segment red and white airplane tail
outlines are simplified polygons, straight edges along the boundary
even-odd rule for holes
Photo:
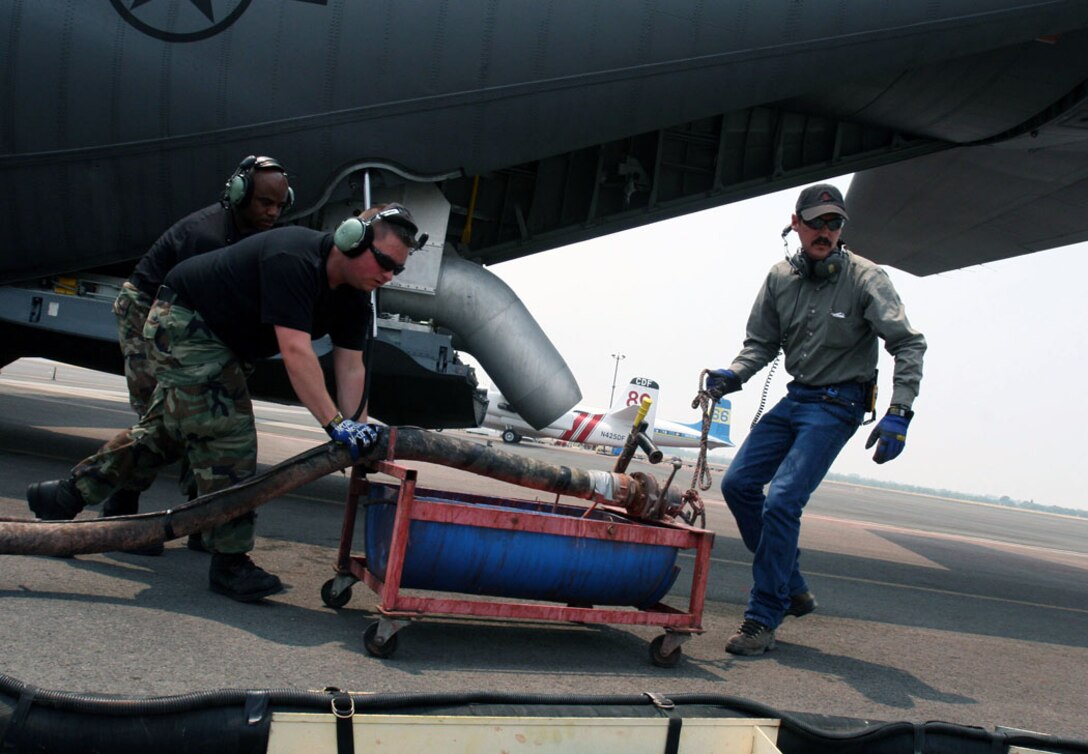
[[[623,398],[623,406],[621,410],[632,409],[628,425],[633,423],[638,408],[647,397],[652,401],[646,419],[651,434],[655,425],[655,421],[659,390],[659,385],[653,380],[648,378],[634,377],[627,387],[626,394]],[[619,420],[618,412],[616,414]]]
[[[633,378],[621,396],[617,406],[606,411],[594,411],[577,407],[568,412],[547,427],[537,430],[529,426],[506,402],[498,391],[489,390],[489,405],[483,426],[501,431],[504,442],[518,442],[523,436],[536,437],[550,437],[566,442],[620,446],[626,440],[643,399],[647,397],[652,401],[646,420],[652,433],[659,389],[655,381],[645,378]]]
[[[643,400],[649,397],[651,404],[646,419],[648,426],[647,435],[660,447],[699,447],[701,438],[701,421],[682,423],[655,418],[659,388],[658,383],[652,379],[635,377],[625,388],[612,408],[602,411],[576,407],[556,419],[553,423],[542,429],[534,429],[509,405],[501,394],[493,388],[488,392],[489,402],[483,426],[500,432],[504,442],[515,443],[526,437],[544,437],[569,442],[620,448],[626,441]],[[708,448],[732,447],[729,437],[731,403],[724,398],[714,407],[708,442]]]
[[[646,418],[649,427],[648,434],[652,431],[659,389],[656,381],[636,377],[627,386],[626,395],[622,396],[622,403],[604,412],[595,412],[574,408],[571,426],[561,433],[558,438],[563,441],[591,444],[622,444],[630,431],[643,400],[648,397],[651,402]]]

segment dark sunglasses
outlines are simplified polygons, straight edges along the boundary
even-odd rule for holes
[[[845,225],[845,219],[841,216],[836,216],[831,219],[826,219],[819,217],[809,220],[801,220],[805,225],[812,229],[819,230],[826,228],[832,231],[840,230]]]
[[[405,270],[405,266],[396,262],[393,258],[381,251],[375,246],[372,243],[369,248],[379,266],[386,271],[392,272],[394,276],[398,275]]]

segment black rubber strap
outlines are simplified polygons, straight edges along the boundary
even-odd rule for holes
[[[923,754],[925,747],[925,729],[924,724],[914,723],[913,726],[913,747],[914,754]]]
[[[667,736],[664,754],[678,754],[682,724],[682,718],[678,717],[670,717],[669,719]]]
[[[682,718],[675,715],[675,703],[669,698],[653,692],[644,692],[643,696],[647,697],[650,701],[662,714],[667,715],[669,720],[664,754],[678,754],[680,738],[682,726]]]
[[[555,484],[555,488],[557,492],[564,492],[568,490],[572,481],[572,472],[570,468],[565,466],[560,466],[560,475]]]
[[[337,747],[337,754],[354,754],[353,719],[355,713],[354,702],[350,694],[331,687],[327,689],[332,695],[331,710],[336,719]]]
[[[244,709],[245,718],[239,732],[238,751],[244,754],[264,754],[267,750],[270,735],[272,714],[269,709],[269,694],[265,691],[249,691],[246,697]]]
[[[164,533],[165,541],[171,541],[177,537],[172,525],[173,509],[167,509],[164,513]]]
[[[18,702],[7,727],[0,739],[0,752],[23,750],[22,743],[22,732],[37,693],[34,688],[27,688],[20,696]]]

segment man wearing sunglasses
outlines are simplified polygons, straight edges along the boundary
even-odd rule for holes
[[[746,546],[753,554],[753,584],[742,624],[726,645],[727,653],[757,656],[775,647],[775,632],[786,616],[803,617],[818,606],[799,567],[798,543],[802,510],[842,448],[862,423],[867,410],[874,410],[879,338],[895,360],[891,405],[868,439],[866,448],[877,445],[873,460],[880,464],[895,458],[903,449],[921,379],[925,338],[909,324],[901,301],[886,273],[877,265],[847,249],[840,240],[849,216],[838,188],[823,183],[802,190],[789,226],[782,231],[783,242],[790,231],[797,232],[801,248],[772,267],[752,308],[743,347],[729,368],[710,371],[706,387],[714,398],[739,390],[745,381],[785,351],[785,368],[792,378],[785,397],[753,427],[731,463],[720,486]]]
[[[120,434],[74,468],[70,479],[30,484],[27,494],[30,507],[40,519],[72,519],[83,507],[104,500],[117,489],[154,475],[161,467],[183,456],[188,460],[201,496],[229,487],[254,474],[257,460],[257,435],[246,379],[254,361],[279,354],[297,397],[334,441],[348,446],[356,459],[378,439],[379,427],[365,422],[363,348],[371,320],[369,293],[390,282],[419,244],[417,226],[409,211],[399,205],[383,205],[344,222],[350,232],[333,234],[294,226],[268,230],[222,249],[184,260],[167,273],[145,324],[157,384],[149,405],[138,424]],[[255,516],[252,512],[204,533],[202,542],[213,555],[208,579],[211,590],[242,602],[252,602],[282,591],[280,579],[255,565],[246,554],[253,549]],[[330,335],[337,396],[331,397],[311,340]],[[361,420],[349,419],[357,410],[363,413]]]

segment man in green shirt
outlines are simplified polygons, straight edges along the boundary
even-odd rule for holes
[[[861,424],[876,381],[879,338],[895,361],[891,405],[869,438],[866,447],[876,446],[874,460],[881,464],[902,453],[921,378],[925,338],[909,324],[901,301],[884,269],[847,249],[840,240],[848,216],[841,192],[829,183],[803,189],[783,238],[792,230],[798,234],[802,248],[772,267],[753,305],[742,349],[729,368],[711,371],[706,384],[714,399],[738,390],[749,378],[773,360],[781,347],[790,377],[786,396],[754,426],[723,477],[722,491],[747,548],[753,552],[753,586],[741,626],[726,644],[727,652],[755,656],[775,647],[775,631],[786,615],[801,617],[815,610],[817,604],[800,570],[798,543],[802,510],[840,451]]]

